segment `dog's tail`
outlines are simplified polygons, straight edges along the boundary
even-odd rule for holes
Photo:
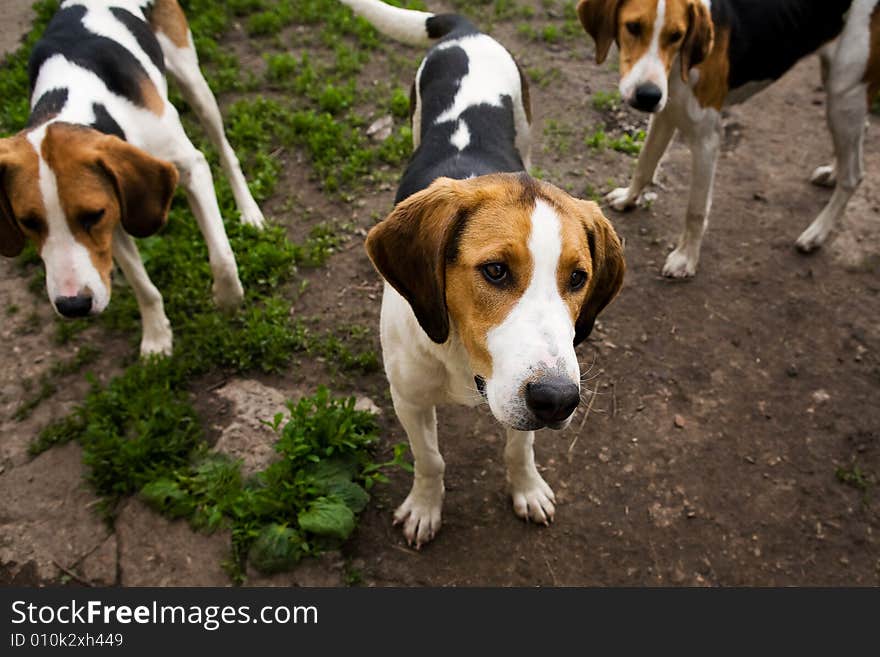
[[[411,45],[428,45],[455,31],[476,32],[476,28],[464,17],[453,14],[435,14],[421,11],[405,9],[386,4],[380,0],[340,0],[357,14],[369,22],[381,33],[397,41]]]

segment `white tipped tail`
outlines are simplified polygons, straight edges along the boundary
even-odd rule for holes
[[[434,15],[433,13],[404,9],[389,5],[379,0],[339,0],[357,14],[368,21],[381,33],[397,41],[411,45],[428,45],[433,41],[428,35],[426,21]]]

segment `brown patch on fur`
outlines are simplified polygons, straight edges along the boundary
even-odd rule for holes
[[[162,116],[165,110],[165,103],[151,79],[146,76],[140,83],[140,89],[145,107],[150,111],[158,116]]]
[[[472,371],[489,378],[493,372],[487,342],[489,331],[503,322],[528,287],[534,267],[528,245],[536,199],[544,200],[558,212],[563,229],[563,248],[558,270],[560,293],[569,307],[578,342],[587,336],[597,313],[609,303],[621,286],[624,268],[619,239],[595,203],[577,200],[552,185],[535,180],[524,174],[493,174],[467,180],[438,179],[430,187],[401,202],[385,220],[372,229],[367,239],[367,251],[378,271],[410,304],[421,326],[434,342],[444,343],[453,329],[468,351]],[[483,276],[482,265],[501,262],[508,267],[508,277],[501,285],[491,283]],[[580,267],[589,274],[589,284],[574,292],[569,285],[572,272]]]
[[[171,40],[173,44],[180,48],[189,48],[189,27],[184,13],[176,0],[154,0],[153,4],[145,12],[147,20],[156,32],[161,32]]]
[[[32,239],[40,251],[46,237],[46,211],[40,193],[38,184],[39,172],[39,159],[33,147],[22,133],[13,137],[0,140],[0,255],[11,257],[17,256],[22,250],[25,244],[26,238]],[[40,228],[36,231],[24,229],[20,223],[22,219],[35,222]]]
[[[729,72],[730,64],[728,55],[730,32],[728,27],[715,31],[714,45],[708,56],[698,68],[699,74],[699,79],[694,89],[694,94],[702,107],[711,107],[720,111],[729,91]]]
[[[869,57],[865,74],[863,81],[868,84],[868,100],[869,104],[873,102],[880,88],[880,4],[875,8],[871,17],[870,28],[870,44]]]
[[[154,233],[166,222],[172,196],[177,183],[177,171],[171,164],[158,160],[114,136],[108,136],[90,128],[63,123],[53,123],[47,129],[42,144],[42,157],[56,176],[59,199],[69,228],[75,239],[88,250],[93,264],[105,283],[109,285],[112,262],[112,237],[116,226],[121,223],[127,232],[137,237],[144,237]],[[84,224],[100,210],[104,213],[91,227]]]
[[[618,11],[625,0],[580,0],[576,8],[579,19],[584,29],[594,40],[596,44],[596,64],[602,64],[606,59],[611,46],[618,37]]]

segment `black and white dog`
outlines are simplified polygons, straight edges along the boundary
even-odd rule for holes
[[[513,57],[499,43],[459,16],[402,10],[375,0],[342,0],[383,33],[409,43],[434,43],[417,71],[410,98],[415,151],[399,186],[394,211],[368,233],[367,252],[386,282],[380,319],[383,356],[396,413],[408,436],[416,462],[412,491],[394,515],[409,542],[418,546],[432,539],[440,526],[444,465],[437,443],[436,406],[447,403],[476,405],[484,401],[507,430],[506,462],[508,483],[516,515],[545,525],[555,513],[553,492],[536,469],[533,450],[535,429],[560,429],[568,425],[580,399],[580,373],[574,347],[588,336],[597,314],[612,300],[622,285],[624,269],[620,240],[595,203],[577,200],[556,187],[530,178],[525,171],[529,150],[529,99],[526,84]]]
[[[164,224],[179,177],[207,246],[214,278],[214,298],[219,307],[234,308],[242,301],[243,291],[216,198],[211,172],[204,155],[191,144],[167,95],[166,69],[195,111],[219,153],[243,221],[260,228],[264,217],[249,191],[237,159],[226,138],[218,105],[201,73],[187,20],[176,0],[65,0],[34,48],[29,62],[31,114],[27,128],[13,137],[0,140],[0,255],[14,257],[30,239],[45,263],[47,294],[58,314],[74,318],[103,312],[110,300],[112,266],[114,258],[134,291],[143,319],[141,354],[168,354],[172,348],[172,333],[159,292],[149,279],[132,237],[150,236]]]

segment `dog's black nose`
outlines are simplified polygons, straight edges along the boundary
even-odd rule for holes
[[[72,297],[56,297],[54,304],[59,313],[65,317],[72,318],[84,317],[88,315],[92,308],[92,296],[82,294]]]
[[[656,84],[650,83],[645,83],[637,87],[631,105],[635,108],[641,111],[651,112],[655,111],[661,100],[663,95],[661,90]]]
[[[579,387],[570,381],[560,377],[551,377],[536,382],[528,383],[526,387],[526,402],[528,407],[540,421],[547,423],[558,423],[568,418],[578,405],[580,400]]]

